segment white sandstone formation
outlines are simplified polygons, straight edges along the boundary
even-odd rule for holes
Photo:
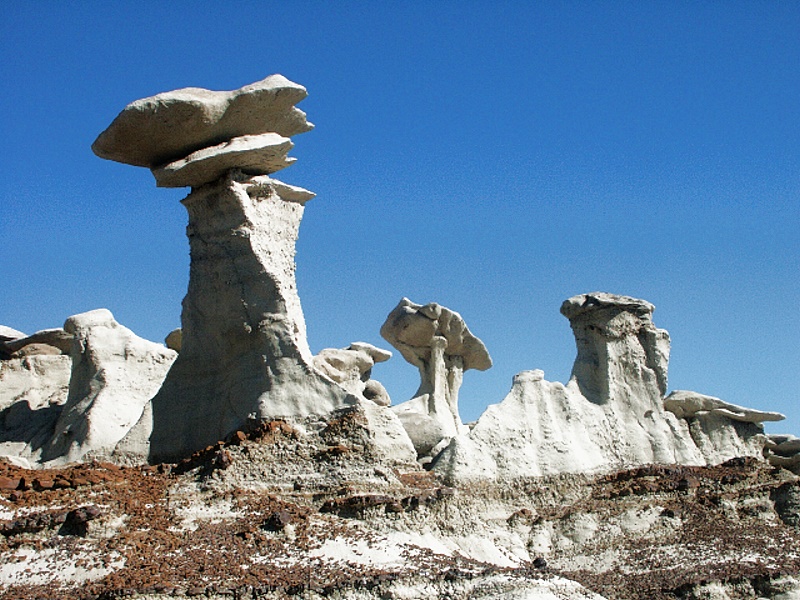
[[[25,357],[0,360],[0,455],[23,458],[33,464],[37,460],[42,447],[49,441],[64,404],[67,400],[72,362],[69,355],[39,354]]]
[[[186,157],[196,151],[227,142],[236,137],[272,133],[287,137],[312,130],[313,125],[307,122],[305,113],[294,106],[308,95],[304,87],[276,74],[234,91],[212,91],[200,88],[186,88],[163,93],[135,101],[126,107],[92,145],[92,149],[99,157],[137,166],[143,166],[153,169]]]
[[[726,402],[718,398],[684,390],[674,390],[664,400],[664,407],[680,418],[686,419],[701,416],[708,414],[725,417],[735,421],[757,424],[768,421],[780,421],[786,419],[782,413],[760,411],[743,407]]]
[[[761,456],[766,442],[762,423],[768,421],[779,421],[785,418],[781,413],[760,411],[731,404],[718,398],[691,391],[675,390],[664,399],[664,407],[687,423],[692,440],[701,452],[707,464],[717,464],[735,456]]]
[[[101,456],[110,454],[119,441],[139,419],[144,407],[159,387],[177,353],[158,344],[142,339],[116,321],[109,310],[100,309],[69,317],[63,328],[72,336],[71,367],[68,398],[55,425],[51,439],[42,447],[41,462],[65,463],[78,460],[88,453]]]
[[[421,382],[414,398],[393,408],[411,437],[421,462],[427,462],[450,439],[467,431],[461,420],[458,410],[458,394],[465,370],[471,369],[486,370],[492,366],[491,358],[482,341],[471,333],[459,314],[435,303],[419,305],[404,297],[387,318],[380,331],[381,335],[401,353],[405,359],[419,369]]]
[[[294,105],[307,96],[305,88],[275,75],[230,93],[191,88],[161,94],[129,104],[92,146],[99,157],[151,168],[159,186],[191,186],[194,190],[182,201],[189,214],[188,234],[191,253],[189,289],[183,303],[181,332],[169,344],[181,350],[163,385],[142,413],[140,420],[115,449],[119,460],[132,461],[146,457],[153,461],[177,460],[262,421],[277,418],[304,419],[360,404],[378,443],[387,442],[383,450],[403,461],[412,453],[410,441],[394,415],[378,405],[389,401],[381,385],[359,375],[356,384],[349,375],[327,376],[317,370],[307,342],[305,324],[295,281],[295,245],[305,203],[315,194],[270,178],[269,174],[294,162],[286,155],[292,144],[288,137],[314,127]]]
[[[578,295],[564,302],[561,312],[570,319],[578,351],[570,381],[566,385],[545,380],[543,371],[526,371],[515,376],[512,389],[501,403],[489,407],[469,433],[456,436],[435,460],[433,469],[452,480],[499,479],[567,473],[592,473],[651,463],[693,465],[716,464],[736,456],[760,456],[765,440],[761,426],[740,421],[743,414],[755,419],[755,413],[724,403],[728,412],[736,407],[739,420],[732,420],[729,414],[683,417],[667,410],[662,399],[667,387],[669,335],[652,324],[653,305],[642,300],[603,293]]]
[[[182,201],[189,214],[188,234],[191,252],[189,289],[183,303],[180,353],[159,392],[152,398],[152,426],[149,451],[153,461],[180,459],[225,437],[248,422],[277,417],[325,414],[355,402],[354,397],[315,371],[306,336],[305,323],[295,282],[295,244],[306,201],[314,196],[311,192],[285,184],[275,185],[268,176],[248,177],[233,173],[214,183],[195,190]]]
[[[371,379],[371,371],[376,363],[387,361],[393,353],[364,342],[355,342],[345,349],[324,349],[314,357],[314,367],[329,378],[339,384],[349,392],[359,398],[373,402],[380,406],[389,406],[391,401],[387,391],[379,381]]]
[[[108,455],[141,415],[144,406],[161,384],[176,353],[141,338],[116,322],[109,310],[99,309],[68,318],[63,329],[49,329],[0,344],[14,351],[11,357],[0,361],[0,453],[24,459],[31,464],[44,463],[57,464],[78,460],[89,452],[94,456]]]

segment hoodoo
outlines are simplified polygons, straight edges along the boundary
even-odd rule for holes
[[[399,351],[405,359],[419,369],[421,382],[414,398],[394,408],[412,439],[421,462],[428,463],[451,438],[467,431],[461,420],[458,409],[458,394],[465,370],[471,369],[486,370],[492,366],[491,358],[482,341],[471,333],[458,313],[434,303],[419,305],[404,297],[388,316],[380,331],[381,335]]]
[[[294,161],[285,155],[293,144],[287,137],[313,128],[295,104],[307,96],[304,88],[277,74],[229,93],[189,88],[141,99],[127,106],[93,145],[93,150],[103,158],[151,168],[159,186],[192,186],[192,192],[182,201],[189,214],[188,234],[191,254],[189,290],[183,302],[180,354],[142,419],[120,446],[127,455],[148,453],[151,461],[178,460],[264,418],[324,415],[357,402],[353,395],[314,368],[295,279],[295,245],[306,202],[315,196],[312,192],[267,177]]]

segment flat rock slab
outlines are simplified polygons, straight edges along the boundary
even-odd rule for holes
[[[197,151],[182,159],[152,170],[158,187],[197,187],[216,180],[229,170],[236,168],[249,175],[260,175],[271,174],[288,166],[297,160],[286,155],[293,145],[290,139],[274,133],[267,133],[258,135],[241,136],[224,143]]]
[[[715,397],[684,390],[675,390],[664,399],[664,408],[680,418],[689,418],[704,414],[712,414],[726,417],[735,421],[754,423],[760,423],[768,421],[780,421],[785,419],[785,415],[775,412],[762,411],[732,404]]]
[[[96,155],[102,158],[137,166],[159,167],[185,157],[198,150],[228,141],[236,137],[273,132],[286,137],[312,130],[313,125],[307,121],[305,113],[294,106],[308,95],[304,87],[276,74],[263,80],[232,91],[213,91],[201,88],[186,88],[164,93],[138,100],[126,106],[105,131],[100,134],[92,146]]]

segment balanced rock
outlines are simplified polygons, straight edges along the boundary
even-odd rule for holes
[[[182,333],[181,328],[176,328],[167,335],[164,342],[167,348],[171,349],[177,352],[180,352],[182,339]]]
[[[665,409],[673,413],[686,423],[693,442],[698,448],[708,464],[716,464],[736,456],[761,456],[767,440],[761,423],[767,421],[779,421],[785,418],[781,413],[767,412],[743,407],[726,402],[718,398],[691,391],[677,390],[669,394],[663,401]]]
[[[391,402],[388,393],[379,381],[371,379],[372,369],[376,363],[383,362],[392,357],[391,352],[378,348],[373,345],[363,342],[355,342],[345,349],[324,349],[314,357],[314,364],[315,368],[356,396],[373,402],[381,406],[389,406]]]
[[[86,454],[109,455],[118,442],[139,419],[146,404],[158,389],[177,353],[158,344],[142,339],[116,321],[109,310],[99,309],[70,317],[65,323],[64,330],[72,336],[71,359],[72,364],[68,397],[55,424],[51,439],[42,447],[41,462],[69,462],[78,460]]]
[[[63,329],[57,328],[38,331],[30,336],[26,336],[4,342],[0,341],[0,347],[12,356],[17,355],[17,356],[38,354],[67,354],[70,352],[73,336]]]
[[[491,358],[482,341],[471,333],[458,313],[434,303],[419,305],[404,297],[387,318],[380,331],[381,335],[401,353],[405,359],[419,369],[421,382],[414,398],[393,408],[412,439],[420,459],[424,462],[433,457],[445,441],[466,431],[458,411],[458,394],[463,378],[463,372],[469,369],[486,370],[492,366]]]
[[[186,157],[152,170],[158,187],[197,187],[220,178],[228,171],[235,168],[250,175],[271,174],[292,164],[296,159],[287,157],[287,154],[293,145],[290,140],[275,133],[237,137],[218,145],[196,151]]]
[[[92,149],[99,157],[137,166],[156,168],[186,157],[199,150],[227,142],[236,137],[272,133],[287,137],[311,130],[314,126],[307,122],[305,113],[294,106],[308,95],[304,87],[276,74],[233,91],[212,91],[201,88],[186,88],[164,93],[138,100],[128,105],[92,145]]]

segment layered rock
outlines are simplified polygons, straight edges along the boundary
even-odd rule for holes
[[[0,350],[9,358],[40,354],[69,354],[73,335],[60,328],[54,328],[39,331],[29,336],[23,336],[13,339],[0,340]]]
[[[471,369],[486,370],[492,366],[491,358],[482,341],[472,334],[458,313],[434,303],[419,305],[404,297],[388,316],[380,331],[381,335],[401,353],[405,359],[419,369],[421,382],[414,398],[393,408],[411,437],[421,461],[425,462],[436,454],[442,444],[451,438],[467,431],[461,420],[458,409],[458,394],[465,370]]]
[[[376,439],[384,438],[388,455],[412,454],[410,441],[394,415],[374,403],[388,404],[388,397],[381,385],[364,376],[370,365],[353,375],[330,369],[327,375],[317,371],[309,348],[295,278],[295,245],[305,202],[315,194],[265,176],[294,162],[286,155],[292,144],[288,137],[313,127],[294,105],[306,96],[305,88],[276,75],[232,92],[213,92],[194,87],[161,94],[129,104],[92,145],[97,156],[151,168],[159,186],[191,186],[193,191],[183,202],[189,214],[188,234],[191,253],[189,289],[183,303],[181,332],[171,335],[170,345],[181,350],[162,387],[147,405],[138,423],[117,446],[115,456],[120,460],[179,460],[242,429],[258,427],[259,422],[276,418],[305,419],[359,405],[365,419],[374,425]],[[353,351],[374,362],[376,358],[363,349]]]
[[[213,91],[201,88],[184,88],[137,100],[126,107],[92,145],[92,149],[99,157],[137,166],[157,168],[186,157],[196,151],[228,142],[236,137],[272,133],[287,137],[311,130],[314,126],[307,122],[305,113],[294,106],[307,96],[306,89],[280,75],[276,74],[233,91]]]
[[[800,438],[789,434],[775,434],[769,436],[765,445],[765,451],[770,464],[788,469],[798,475],[800,475]]]
[[[652,463],[692,465],[715,464],[736,456],[760,456],[765,439],[761,427],[751,421],[772,418],[772,413],[759,413],[694,394],[689,400],[686,391],[676,394],[666,409],[662,399],[667,387],[669,335],[652,324],[653,305],[642,300],[600,292],[572,297],[562,305],[561,313],[569,318],[576,339],[577,355],[569,383],[546,382],[543,371],[526,371],[516,375],[509,395],[499,404],[490,406],[468,434],[456,436],[436,460],[433,469],[454,480],[497,479],[565,473],[596,472]],[[700,415],[690,407],[697,402],[717,412]],[[682,393],[684,398],[682,411],[677,408]]]
[[[217,180],[230,170],[234,168],[249,174],[271,174],[292,164],[296,159],[286,156],[293,145],[291,140],[274,133],[267,134],[242,136],[214,146],[196,151],[185,157],[161,167],[154,168],[152,172],[159,187],[198,187],[208,182]]]

